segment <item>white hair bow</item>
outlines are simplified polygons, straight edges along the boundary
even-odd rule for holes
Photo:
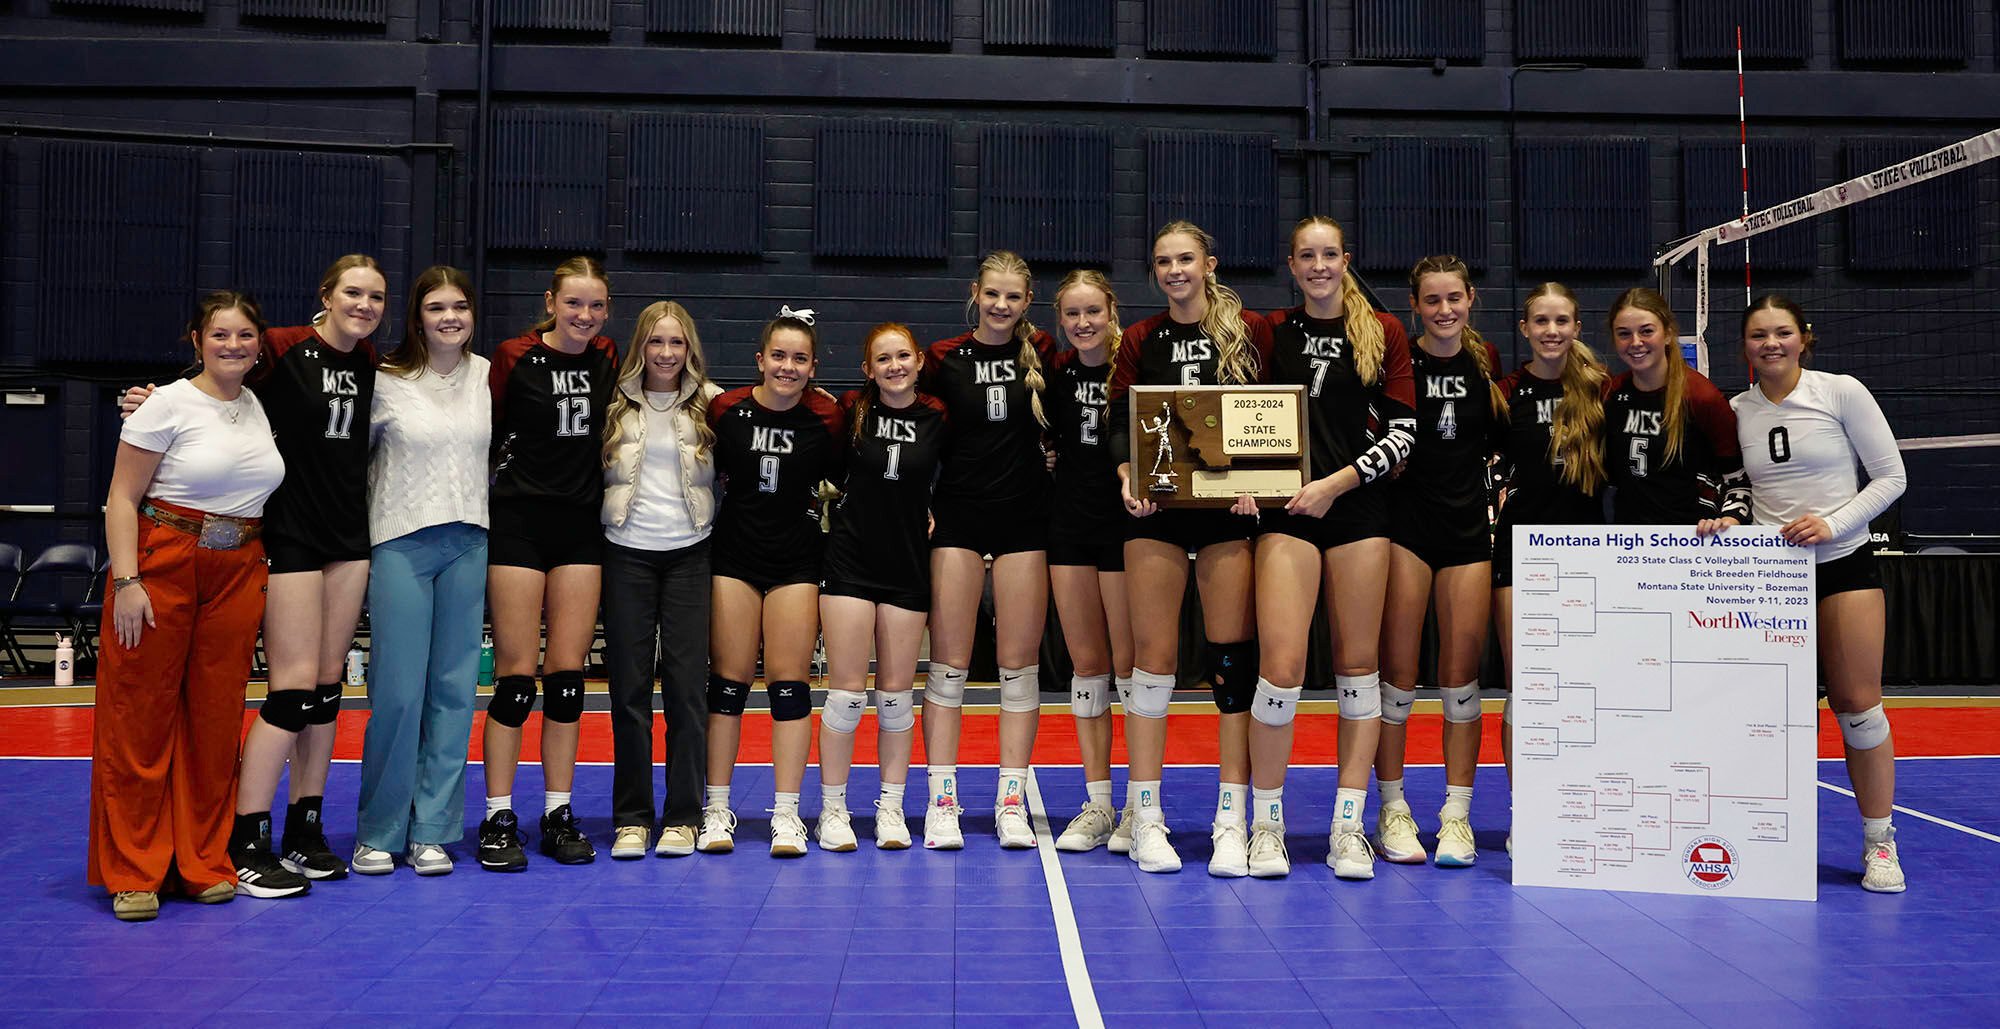
[[[811,309],[794,310],[787,305],[780,305],[779,318],[789,318],[804,322],[808,326],[815,326],[815,312]]]

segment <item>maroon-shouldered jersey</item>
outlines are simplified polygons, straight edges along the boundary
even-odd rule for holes
[[[825,564],[874,583],[912,587],[929,583],[929,515],[933,489],[946,458],[950,426],[943,402],[920,391],[909,406],[896,410],[877,401],[870,404],[857,441],[853,430],[861,391],[848,391],[841,401],[842,439],[848,444],[840,496],[832,512]]]
[[[1163,311],[1124,329],[1107,386],[1107,423],[1114,469],[1130,459],[1129,390],[1131,386],[1222,385],[1218,375],[1220,349],[1200,323],[1183,323],[1173,320],[1169,312]],[[1253,311],[1241,312],[1259,373],[1251,382],[1264,382],[1270,368],[1272,345],[1271,325]]]
[[[1127,516],[1123,509],[1107,424],[1109,363],[1095,367],[1086,366],[1072,350],[1063,350],[1052,361],[1046,394],[1052,441],[1057,452],[1051,531],[1053,537],[1082,541],[1116,539],[1123,530]]]
[[[1561,381],[1539,378],[1526,362],[1500,381],[1501,389],[1510,402],[1501,441],[1507,498],[1499,513],[1502,528],[1518,524],[1590,524],[1602,521],[1601,500],[1566,480],[1561,457],[1551,449],[1554,418],[1565,393]],[[1593,445],[1602,446],[1602,440],[1592,440]]]
[[[942,403],[949,416],[950,446],[937,488],[940,499],[1005,502],[1044,495],[1050,486],[1042,445],[1043,428],[1035,416],[1017,341],[995,346],[981,343],[970,332],[931,344],[919,379],[921,388]],[[1046,332],[1036,331],[1029,343],[1043,364],[1045,381],[1052,341]]]
[[[1500,424],[1492,407],[1491,392],[1473,353],[1463,344],[1451,357],[1434,357],[1419,345],[1410,348],[1416,403],[1416,441],[1401,473],[1390,481],[1391,500],[1406,509],[1421,508],[1429,512],[1484,523],[1489,505],[1490,459],[1500,446]],[[1492,368],[1499,365],[1497,352],[1490,343],[1482,342]]]
[[[758,403],[750,386],[721,393],[709,406],[709,420],[714,431],[719,500],[714,533],[717,551],[792,557],[815,564],[823,551],[824,536],[819,523],[819,483],[839,476],[845,449],[844,424],[839,403],[809,388],[794,406],[784,410],[773,410]]]
[[[606,336],[596,336],[582,352],[570,354],[542,343],[538,332],[506,340],[492,357],[489,375],[494,423],[492,500],[536,500],[595,507],[601,502],[603,487],[601,447],[605,413],[615,390],[617,362],[613,341]]]
[[[1749,487],[1739,449],[1734,413],[1724,395],[1708,380],[1690,367],[1686,374],[1685,407],[1681,445],[1673,461],[1665,460],[1665,389],[1642,391],[1633,382],[1629,371],[1614,379],[1605,405],[1606,475],[1614,488],[1613,517],[1619,524],[1661,524],[1690,525],[1704,518],[1728,516],[1746,523],[1750,520]]]
[[[1383,330],[1383,356],[1375,383],[1362,383],[1343,319],[1327,320],[1310,317],[1302,306],[1273,312],[1266,317],[1273,328],[1269,383],[1307,386],[1312,476],[1320,479],[1352,464],[1365,484],[1377,480],[1410,455],[1415,439],[1415,400],[1410,346],[1402,322],[1385,312],[1373,312]]]
[[[266,532],[285,538],[313,543],[316,548],[364,554],[369,548],[367,509],[368,424],[372,405],[376,356],[370,339],[364,339],[345,354],[324,342],[311,325],[268,329],[265,334],[265,367],[250,383],[266,412],[288,474],[265,506]]]

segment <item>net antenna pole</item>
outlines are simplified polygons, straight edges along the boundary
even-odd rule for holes
[[[1745,106],[1744,67],[1744,54],[1742,38],[1742,29],[1739,23],[1735,28],[1739,126],[1739,163],[1741,175],[1741,216],[1747,220],[1750,213],[1748,186],[1747,144],[1747,122]],[[1752,277],[1749,240],[1743,242],[1744,287],[1746,308],[1752,300]]]

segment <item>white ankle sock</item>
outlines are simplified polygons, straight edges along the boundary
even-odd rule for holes
[[[1009,797],[1020,797],[1025,805],[1024,791],[1027,768],[1000,768],[996,792],[996,808],[1004,804]]]
[[[799,805],[799,794],[795,792],[776,792],[774,797],[773,813],[796,813]]]
[[[939,798],[950,797],[955,802],[957,798],[957,770],[955,765],[931,765],[927,770],[929,789],[933,803]]]
[[[1445,801],[1440,811],[1440,819],[1468,819],[1473,795],[1473,786],[1447,786]]]
[[[1385,806],[1394,803],[1406,803],[1404,788],[1404,779],[1388,780],[1377,781],[1378,790],[1381,804]]]
[[[511,794],[506,795],[492,796],[486,797],[486,817],[490,818],[501,811],[506,810],[511,810],[513,801]]]
[[[1365,812],[1366,789],[1338,788],[1337,793],[1334,820],[1335,826],[1344,830],[1359,831]]]
[[[721,786],[711,785],[705,788],[706,799],[705,806],[712,807],[718,807],[726,809],[730,806],[731,794],[731,786],[726,784]]]
[[[571,793],[566,791],[545,791],[545,799],[544,814],[551,813],[558,808],[569,804],[571,799]]]
[[[1269,789],[1253,789],[1252,809],[1255,820],[1283,825],[1285,821],[1283,807],[1283,787]]]
[[[1872,843],[1882,842],[1893,836],[1892,816],[1877,819],[1863,817],[1864,835],[1865,842]]]
[[[881,784],[877,799],[885,806],[901,810],[905,795],[905,783],[885,783]]]
[[[845,808],[846,804],[846,798],[847,788],[845,784],[836,785],[822,784],[821,792],[823,809],[835,807]]]
[[[1112,782],[1108,780],[1086,782],[1086,790],[1089,801],[1094,804],[1101,804],[1107,807],[1112,805]]]
[[[1150,781],[1132,781],[1128,783],[1128,808],[1138,817],[1157,822],[1164,821],[1164,814],[1160,799],[1161,782],[1157,780]]]
[[[1244,805],[1249,789],[1247,784],[1231,783],[1225,782],[1219,784],[1217,808],[1213,820],[1216,825],[1232,824],[1242,825],[1245,819]]]

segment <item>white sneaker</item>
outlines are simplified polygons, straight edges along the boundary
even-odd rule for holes
[[[357,842],[350,865],[351,869],[358,874],[371,875],[387,875],[394,871],[394,859],[391,853],[362,844]]]
[[[953,798],[941,797],[925,812],[924,846],[928,849],[954,850],[963,848],[963,837],[960,825],[961,809]]]
[[[1247,864],[1249,875],[1259,878],[1279,878],[1288,876],[1291,868],[1281,823],[1262,821],[1251,826],[1248,848]]]
[[[1246,876],[1248,872],[1248,837],[1245,827],[1239,823],[1224,823],[1215,825],[1212,831],[1213,853],[1207,869],[1211,876],[1233,878]]]
[[[1366,837],[1356,825],[1343,831],[1337,824],[1331,835],[1327,864],[1334,869],[1336,876],[1343,879],[1368,880],[1374,877],[1374,853]]]
[[[1004,849],[1032,849],[1037,845],[1024,801],[1018,795],[1007,798],[997,809],[995,814],[996,832],[1000,846]]]
[[[1107,849],[1112,853],[1125,854],[1130,852],[1134,821],[1132,809],[1128,806],[1119,816],[1107,842]]]
[[[1892,834],[1889,838],[1878,843],[1868,843],[1863,857],[1864,867],[1862,887],[1870,892],[1885,893],[1900,893],[1906,891],[1907,885],[1900,865],[1898,849]]]
[[[654,855],[661,857],[679,857],[691,855],[696,849],[698,834],[698,827],[685,825],[668,825],[661,828],[659,837],[654,849]]]
[[[850,814],[845,806],[824,805],[816,826],[816,835],[820,849],[835,852],[851,852],[857,850],[857,840],[852,828]]]
[[[1055,842],[1056,849],[1069,852],[1088,852],[1106,844],[1113,837],[1116,827],[1116,814],[1108,804],[1086,803]],[[1129,833],[1125,842],[1129,851]]]
[[[1407,803],[1398,801],[1382,805],[1378,813],[1378,831],[1375,843],[1383,860],[1400,864],[1423,864],[1429,858],[1418,837],[1418,826]]]
[[[631,860],[645,857],[649,847],[648,830],[642,826],[623,826],[616,828],[610,856],[616,860]]]
[[[1182,866],[1181,859],[1168,840],[1169,831],[1164,821],[1135,820],[1129,855],[1130,859],[1137,863],[1142,871],[1153,873],[1167,873],[1178,872]]]
[[[1477,851],[1472,829],[1467,818],[1442,818],[1439,831],[1435,862],[1438,867],[1471,867],[1476,863]]]
[[[798,857],[807,853],[807,832],[803,821],[795,809],[772,810],[770,853],[772,857]]]
[[[420,876],[433,876],[449,874],[453,867],[452,859],[442,845],[431,843],[412,843],[408,849],[406,858],[413,871]]]
[[[912,842],[905,815],[900,806],[892,806],[878,799],[876,803],[876,837],[878,849],[887,850],[909,849]]]
[[[725,806],[711,806],[703,808],[703,821],[697,836],[696,849],[704,853],[718,854],[732,852],[734,846],[733,833],[738,823],[736,816]]]

